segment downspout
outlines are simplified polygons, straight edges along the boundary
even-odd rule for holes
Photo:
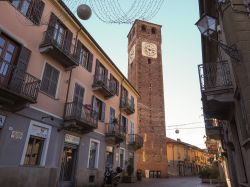
[[[71,83],[72,76],[73,68],[71,68],[68,82],[68,86],[66,96],[66,103],[64,109],[64,115],[65,117],[66,109],[66,104],[68,103],[69,97],[69,91]],[[76,34],[75,43],[73,55],[74,53],[75,55],[77,43],[78,37],[78,35],[81,30],[81,28],[79,28]]]

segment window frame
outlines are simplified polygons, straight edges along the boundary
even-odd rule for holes
[[[100,148],[100,141],[95,139],[90,138],[89,146],[88,157],[87,168],[90,169],[98,169],[99,167],[99,162]],[[90,155],[91,144],[92,142],[97,143],[97,154],[95,158],[96,158],[95,160],[95,164],[94,168],[91,168],[89,167]]]
[[[52,127],[48,125],[32,120],[31,120],[28,131],[25,142],[21,159],[20,165],[24,166],[37,167],[37,166],[44,167],[45,165],[48,149],[49,144],[50,140],[51,132]],[[38,126],[39,127],[48,129],[48,134],[44,141],[44,145],[43,145],[41,157],[39,165],[25,165],[24,163],[27,150],[30,137],[35,135],[32,134],[32,129],[34,126]]]
[[[61,81],[61,71],[59,70],[60,69],[51,64],[46,61],[45,61],[43,69],[40,80],[41,80],[41,84],[40,89],[39,91],[52,98],[56,99],[58,95],[59,86]],[[46,91],[42,90],[42,87],[43,79],[45,71],[46,65],[48,65],[55,69],[57,72],[58,70],[58,78],[56,88],[55,94],[54,96],[50,94]]]
[[[115,91],[117,96],[119,96],[119,88],[120,88],[118,80],[110,73],[110,81],[114,81],[115,83]]]
[[[126,156],[126,152],[125,148],[120,147],[119,150],[119,168],[120,166],[123,170],[125,167],[125,162]],[[121,158],[120,160],[121,156],[120,158],[121,152],[122,149],[124,154],[123,155],[123,167],[121,167]]]

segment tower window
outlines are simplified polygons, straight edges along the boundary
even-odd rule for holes
[[[156,34],[156,29],[154,28],[152,28],[151,31],[152,34]]]
[[[151,59],[148,59],[148,64],[151,64]]]
[[[144,32],[146,32],[146,26],[144,25],[142,25],[141,30]]]

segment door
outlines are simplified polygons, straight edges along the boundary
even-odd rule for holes
[[[58,22],[57,23],[56,21],[53,35],[53,39],[58,47],[63,47],[66,35],[66,30],[64,26]]]
[[[85,117],[82,109],[83,105],[84,90],[85,89],[76,83],[75,85],[74,94],[73,100],[74,106],[73,115],[74,115],[79,119],[81,119]]]
[[[110,146],[107,146],[106,149],[106,167],[114,168],[113,167],[114,153],[114,147]]]
[[[2,35],[0,35],[0,84],[3,85],[8,85],[10,78],[11,77],[14,63],[17,50],[17,45],[6,37]]]
[[[61,185],[59,186],[66,187],[72,187],[74,186],[75,174],[76,165],[77,155],[77,145],[69,144],[65,143],[64,149],[63,151],[61,167],[60,175],[60,179]]]

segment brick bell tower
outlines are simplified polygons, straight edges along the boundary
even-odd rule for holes
[[[143,171],[147,170],[152,171],[161,171],[161,177],[167,177],[167,168],[168,164],[167,159],[165,137],[166,139],[165,128],[164,99],[163,82],[162,61],[161,38],[161,25],[151,23],[139,20],[136,20],[133,25],[128,35],[128,78],[129,80],[139,92],[141,97],[138,103],[138,122],[139,120],[138,128],[139,134],[144,138],[144,147],[137,152],[137,168],[142,169]]]

